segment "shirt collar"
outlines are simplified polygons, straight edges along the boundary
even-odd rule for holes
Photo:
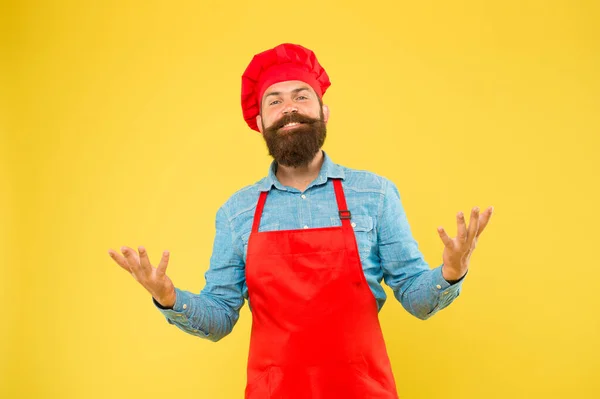
[[[340,165],[334,164],[326,152],[322,150],[324,158],[324,160],[318,176],[314,181],[310,183],[307,189],[315,185],[325,184],[329,178],[336,178],[345,179],[345,174],[343,169]],[[276,189],[287,191],[287,187],[280,183],[276,176],[277,163],[274,160],[270,165],[268,174],[259,188],[260,191],[269,191],[274,185]]]

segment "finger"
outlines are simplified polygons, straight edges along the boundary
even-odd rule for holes
[[[445,246],[451,248],[452,246],[452,240],[447,234],[444,229],[441,226],[437,228],[438,233]]]
[[[467,236],[467,229],[465,221],[463,212],[461,210],[457,215],[457,237],[460,243],[461,242],[466,242]]]
[[[132,258],[130,259],[137,261],[138,265],[139,263],[139,257],[137,251],[131,248],[126,246],[122,246],[121,248],[121,252],[123,252],[125,249],[128,253],[128,256],[129,254]]]
[[[149,260],[149,258],[146,250],[143,246],[139,246],[138,248],[139,252],[141,269],[145,272],[147,273],[152,271],[152,266]]]
[[[140,275],[140,269],[139,258],[136,251],[128,247],[124,246],[120,248],[132,274],[136,275]]]
[[[470,248],[473,242],[473,241],[477,234],[479,227],[479,207],[475,206],[472,210],[470,219],[469,223],[468,234],[468,238],[467,243],[469,248]]]
[[[169,251],[164,251],[161,260],[158,265],[157,268],[157,274],[160,276],[164,276],[166,272],[166,269],[168,265],[170,255]]]
[[[130,269],[124,257],[115,251],[111,249],[109,249],[108,253],[109,255],[118,265],[129,273],[131,273]]]
[[[487,209],[484,213],[480,215],[479,220],[479,229],[477,234],[477,238],[481,234],[487,225],[492,215],[493,211],[493,206]]]

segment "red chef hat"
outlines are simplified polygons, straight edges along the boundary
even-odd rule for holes
[[[242,75],[242,84],[241,101],[244,119],[251,129],[259,131],[256,121],[256,116],[259,115],[262,97],[266,89],[273,84],[284,81],[293,80],[300,80],[310,85],[321,98],[331,84],[328,75],[319,63],[314,53],[310,50],[299,45],[285,43],[255,55]]]

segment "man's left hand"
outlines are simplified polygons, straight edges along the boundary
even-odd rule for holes
[[[457,231],[458,233],[456,238],[450,238],[446,233],[442,227],[438,227],[438,233],[444,244],[442,274],[445,279],[450,281],[461,279],[467,272],[470,258],[477,244],[478,239],[488,223],[492,214],[493,207],[490,207],[480,215],[478,207],[474,207],[471,213],[468,229],[462,212],[457,213]]]

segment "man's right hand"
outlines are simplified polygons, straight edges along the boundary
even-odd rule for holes
[[[169,277],[165,274],[169,258],[169,251],[164,251],[160,262],[156,268],[151,265],[146,251],[144,247],[138,247],[139,254],[134,250],[128,247],[123,246],[121,249],[122,255],[110,248],[108,252],[111,258],[120,266],[134,277],[153,297],[159,304],[166,308],[172,308],[175,303],[176,295],[174,286]]]

